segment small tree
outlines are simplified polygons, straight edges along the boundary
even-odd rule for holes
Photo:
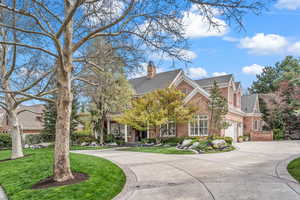
[[[209,129],[210,135],[214,135],[214,131],[218,131],[218,133],[221,129],[225,129],[228,127],[228,123],[224,121],[224,118],[225,116],[228,112],[228,104],[226,99],[221,94],[218,86],[216,81],[215,80],[213,86],[211,90],[210,101],[208,105],[209,110],[210,114],[210,118]]]
[[[170,122],[177,123],[185,122],[191,119],[196,110],[193,106],[187,105],[184,102],[185,94],[178,90],[174,88],[168,88],[164,89],[156,90],[141,97],[133,99],[131,108],[125,111],[124,114],[116,118],[117,121],[122,124],[127,124],[138,130],[146,130],[148,127],[151,128],[157,129],[157,127]],[[160,135],[159,133],[155,136],[159,139]]]

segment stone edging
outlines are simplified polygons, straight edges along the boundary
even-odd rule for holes
[[[286,159],[279,162],[276,166],[273,173],[275,177],[282,179],[287,185],[289,187],[296,193],[300,196],[300,185],[297,180],[294,179],[290,174],[287,169],[288,164],[293,160],[300,157],[300,155],[298,154],[296,155],[290,156],[290,157]]]
[[[2,187],[1,186],[0,184],[0,200],[8,200],[8,199]]]

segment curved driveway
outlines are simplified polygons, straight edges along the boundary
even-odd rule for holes
[[[300,199],[300,185],[293,180],[287,173],[286,168],[288,161],[296,157],[300,157],[300,141],[283,141],[281,142],[248,142],[236,144],[238,150],[226,153],[212,154],[186,155],[169,155],[146,153],[128,152],[112,150],[96,151],[78,151],[76,152],[103,157],[120,165],[124,170],[127,176],[127,181],[125,189],[116,199],[141,200],[244,200],[295,200]]]

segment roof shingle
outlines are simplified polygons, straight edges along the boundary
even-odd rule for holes
[[[162,89],[168,87],[176,77],[181,71],[180,69],[176,70],[170,71],[156,74],[153,78],[149,78],[146,76],[141,77],[133,79],[130,79],[129,82],[131,84],[137,95],[139,95],[147,93],[157,89]]]

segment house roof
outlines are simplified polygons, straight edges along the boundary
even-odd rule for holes
[[[241,85],[241,83],[239,82],[235,82],[235,88],[239,88]]]
[[[44,108],[44,105],[40,104],[35,104],[37,105],[27,106],[23,106],[25,105],[20,106],[17,110],[19,113],[18,117],[19,121],[20,124],[23,130],[39,130],[43,129],[43,125],[42,116]]]
[[[257,94],[253,94],[251,95],[244,95],[241,97],[241,101],[242,111],[246,112],[247,113],[252,113],[254,112],[255,104],[258,98],[258,95]]]
[[[216,81],[218,85],[219,84],[225,84],[229,83],[233,76],[232,74],[229,74],[225,75],[219,76],[208,78],[197,80],[194,81],[200,85],[200,87],[207,87],[213,85],[214,81]]]
[[[131,84],[137,95],[139,95],[147,93],[157,89],[162,89],[168,87],[173,81],[181,71],[180,69],[171,71],[166,72],[158,73],[152,78],[149,78],[146,76],[141,77],[132,79],[129,80],[130,85]]]

